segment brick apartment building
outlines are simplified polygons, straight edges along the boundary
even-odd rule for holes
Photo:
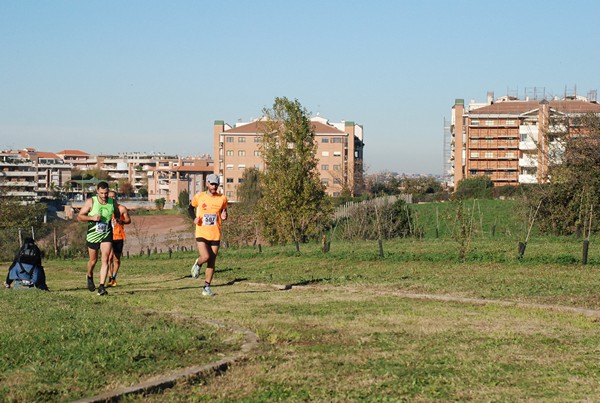
[[[493,93],[488,93],[487,102],[478,104],[473,101],[466,106],[463,99],[456,99],[452,110],[450,132],[451,139],[449,173],[455,188],[461,179],[484,175],[490,177],[495,186],[540,183],[545,180],[548,168],[549,154],[560,154],[561,142],[550,140],[544,135],[560,129],[551,125],[552,118],[556,116],[570,118],[590,113],[600,113],[600,106],[596,100],[596,94],[593,90],[588,97],[573,95],[548,100],[544,98],[540,100],[527,98],[523,100],[508,96],[502,97],[494,100]]]
[[[65,195],[82,201],[86,194],[94,193],[96,180],[72,180],[72,170],[83,171],[97,169],[107,172],[111,182],[127,181],[131,184],[136,194],[144,187],[148,189],[148,200],[153,201],[162,197],[169,203],[176,202],[181,191],[186,190],[192,194],[204,189],[204,177],[214,171],[212,158],[208,155],[201,155],[182,158],[175,155],[169,156],[162,153],[126,153],[115,155],[94,155],[78,150],[63,150],[56,153],[38,151],[32,148],[27,148],[20,150],[6,150],[0,152],[0,195],[26,201],[32,202],[44,197],[52,197],[54,192],[60,190]]]
[[[339,196],[346,188],[353,194],[357,194],[362,190],[363,158],[364,139],[362,126],[350,121],[343,121],[339,123],[331,123],[326,119],[317,116],[311,119],[314,129],[317,146],[318,172],[328,194],[332,196]],[[244,170],[251,168],[264,169],[264,162],[261,155],[259,146],[262,140],[263,126],[260,119],[245,123],[237,123],[234,127],[221,120],[217,120],[214,124],[213,132],[214,138],[214,153],[215,157],[214,172],[220,176],[224,194],[232,201],[237,201],[237,188],[241,182]]]

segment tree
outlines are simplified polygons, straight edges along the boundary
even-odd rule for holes
[[[255,206],[261,198],[262,194],[260,183],[260,171],[255,168],[249,168],[244,171],[242,178],[242,182],[239,186],[237,190],[238,198],[240,204],[245,204],[249,206]]]
[[[37,238],[42,235],[44,215],[46,211],[47,207],[44,203],[27,204],[21,204],[20,202],[9,197],[5,197],[0,191],[0,260],[7,261],[13,258],[15,253],[19,247],[19,229],[23,230],[26,236],[30,236],[33,229]]]
[[[119,179],[118,184],[118,189],[121,194],[128,196],[130,196],[134,194],[134,188],[130,181],[126,179]]]
[[[453,197],[459,200],[473,198],[491,198],[493,194],[493,182],[489,176],[477,176],[476,177],[466,178],[459,181],[456,190]]]
[[[83,175],[83,179],[95,178],[99,180],[108,181],[112,180],[111,179],[108,172],[99,168],[93,168],[85,171],[80,171]]]
[[[560,234],[576,234],[581,235],[582,230],[591,228],[590,218],[600,210],[600,115],[588,114],[583,116],[569,117],[563,116],[551,117],[548,130],[544,133],[544,140],[547,145],[548,167],[547,183],[537,187],[527,197],[528,205],[533,208],[542,200],[537,219],[540,230],[551,233]]]
[[[164,198],[159,198],[155,200],[155,205],[159,211],[163,210],[166,202],[166,199]]]
[[[262,122],[263,140],[261,144],[261,150],[265,164],[265,170],[261,187],[263,196],[260,200],[258,210],[265,229],[264,235],[272,242],[291,241],[301,241],[310,236],[317,236],[329,222],[332,212],[332,208],[326,197],[325,188],[320,181],[317,166],[316,154],[317,146],[314,137],[313,126],[306,111],[297,100],[291,101],[284,97],[275,99],[272,109],[263,109],[265,117]]]
[[[178,198],[178,207],[183,210],[186,211],[190,203],[190,196],[188,190],[184,190],[179,193]]]

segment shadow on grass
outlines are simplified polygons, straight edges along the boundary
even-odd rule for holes
[[[331,280],[330,278],[319,278],[315,279],[307,280],[303,281],[289,284],[290,287],[303,286],[328,282],[332,281]]]
[[[179,281],[187,279],[192,279],[194,280],[191,274],[183,276],[164,280],[148,282],[124,283],[119,283],[116,289],[121,289],[134,286],[146,286],[151,285],[162,284]],[[87,284],[86,286],[80,287],[57,289],[52,289],[53,292],[67,292],[84,290],[88,291]],[[212,287],[216,287],[226,285],[232,285],[238,282],[248,280],[245,278],[240,279],[235,279],[227,283],[219,285],[215,285]],[[227,271],[232,271],[232,269],[224,269],[222,270],[215,270],[215,274],[223,273]],[[177,289],[184,289],[197,288],[195,287],[185,287],[181,288],[174,288]],[[107,287],[107,291],[113,289],[113,287]]]

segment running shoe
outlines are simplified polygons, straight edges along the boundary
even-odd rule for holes
[[[117,285],[116,278],[112,277],[111,277],[108,282],[107,287],[116,287]]]
[[[92,292],[96,290],[95,285],[92,277],[87,277],[87,287],[90,292]]]
[[[3,283],[3,284],[5,288],[9,288],[12,286],[6,282]]]
[[[197,258],[191,269],[191,276],[195,279],[199,277],[200,275],[200,273],[201,265],[198,264],[198,260]]]
[[[108,293],[105,288],[103,284],[99,285],[97,294],[100,296],[108,295]]]
[[[211,288],[207,286],[203,288],[202,295],[205,296],[210,297],[214,296],[214,294],[211,289]]]

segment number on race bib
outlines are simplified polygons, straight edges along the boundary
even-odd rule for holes
[[[207,226],[213,226],[217,225],[217,215],[215,214],[204,214],[203,218],[202,225]]]
[[[109,228],[108,223],[106,223],[98,222],[96,225],[96,232],[99,233],[105,233],[109,232]]]

